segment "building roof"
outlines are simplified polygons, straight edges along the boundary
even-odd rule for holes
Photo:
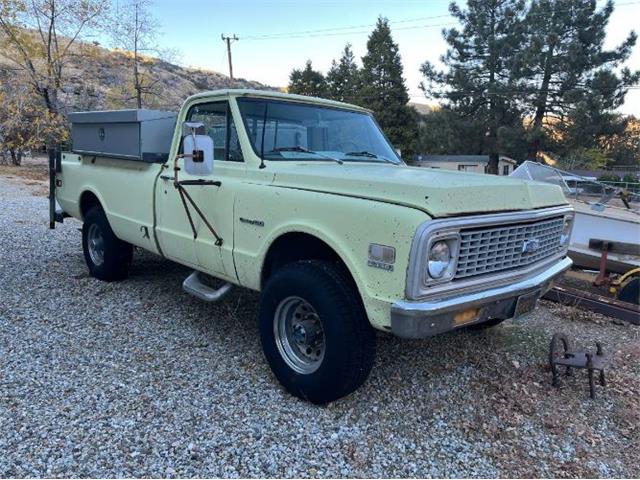
[[[499,161],[506,162],[510,163],[514,165],[517,165],[518,161],[512,158],[502,155],[499,156]]]
[[[469,163],[481,163],[485,164],[489,162],[489,155],[417,155],[416,160],[420,161],[435,162]]]
[[[416,161],[435,162],[467,163],[489,164],[489,155],[422,155],[416,155]],[[506,156],[499,156],[500,161],[509,163],[516,165],[518,161]]]

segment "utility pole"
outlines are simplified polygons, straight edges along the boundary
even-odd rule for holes
[[[236,41],[240,39],[234,34],[233,36],[226,36],[223,34],[221,34],[221,40],[226,41],[227,47],[228,60],[229,68],[229,75],[232,80],[234,79],[233,75],[232,58],[231,49],[231,45],[232,41]]]

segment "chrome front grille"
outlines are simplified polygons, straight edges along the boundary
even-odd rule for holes
[[[560,216],[532,222],[460,230],[460,247],[457,267],[454,279],[458,279],[519,268],[528,266],[560,253],[562,249],[561,242],[564,221],[564,217]]]

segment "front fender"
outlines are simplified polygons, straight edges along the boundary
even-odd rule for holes
[[[342,260],[354,279],[372,324],[380,329],[390,325],[389,315],[391,303],[404,296],[407,269],[411,245],[417,226],[428,218],[423,212],[407,207],[358,198],[292,189],[252,185],[252,196],[241,195],[236,206],[234,258],[239,280],[242,285],[259,290],[262,269],[269,249],[278,238],[287,233],[304,233],[315,237],[327,244]],[[368,249],[371,242],[391,246],[396,249],[396,260],[392,271],[368,266]],[[246,219],[256,219],[248,223]]]

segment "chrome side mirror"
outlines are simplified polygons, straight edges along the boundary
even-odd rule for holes
[[[194,175],[210,175],[213,170],[214,148],[214,142],[212,138],[206,134],[204,125],[199,122],[184,122],[182,131],[183,135],[183,153],[185,157],[185,170],[187,174]]]

